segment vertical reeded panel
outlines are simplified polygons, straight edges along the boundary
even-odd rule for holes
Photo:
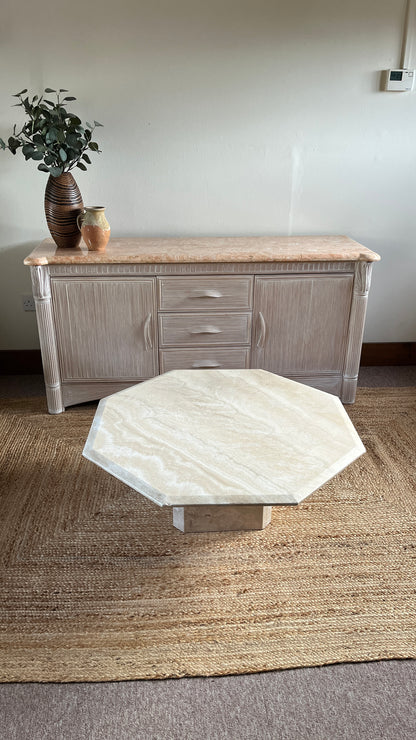
[[[79,280],[52,280],[52,291],[62,380],[81,379],[101,380],[110,379],[142,379],[151,377],[157,373],[157,354],[155,333],[155,294],[153,277],[134,280],[83,279]]]
[[[353,282],[353,275],[312,275],[299,277],[257,277],[255,285],[255,315],[256,329],[254,343],[254,358],[255,366],[278,373],[285,374],[308,372],[341,373],[344,365]]]

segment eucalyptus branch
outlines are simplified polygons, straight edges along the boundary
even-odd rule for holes
[[[31,159],[40,162],[37,169],[47,172],[56,177],[64,172],[68,172],[76,166],[83,170],[87,169],[86,164],[92,164],[86,150],[101,152],[96,142],[92,140],[92,135],[96,128],[103,126],[95,120],[93,125],[87,123],[83,126],[78,116],[66,110],[65,104],[77,99],[72,96],[66,96],[61,99],[61,93],[68,93],[66,89],[55,90],[47,87],[43,92],[47,94],[53,93],[56,97],[56,102],[44,97],[35,95],[30,103],[29,97],[23,97],[27,92],[27,88],[14,95],[20,101],[14,105],[23,107],[27,116],[28,120],[16,134],[16,124],[13,129],[13,134],[8,139],[7,144],[0,138],[0,149],[8,149],[14,156],[20,147],[26,160]]]

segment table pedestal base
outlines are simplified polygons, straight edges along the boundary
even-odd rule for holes
[[[242,530],[262,530],[271,522],[271,506],[255,505],[190,505],[182,507],[173,507],[173,525],[183,532],[233,531]]]

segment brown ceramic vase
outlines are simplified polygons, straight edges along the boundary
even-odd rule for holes
[[[57,177],[49,176],[45,193],[45,210],[46,220],[52,237],[58,247],[67,248],[75,248],[79,246],[81,239],[81,234],[77,224],[77,218],[83,211],[83,203],[80,191],[75,180],[70,172],[66,172]]]

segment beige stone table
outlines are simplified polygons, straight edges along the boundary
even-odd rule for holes
[[[100,401],[83,453],[87,458],[160,506],[173,506],[173,524],[183,532],[262,529],[270,522],[272,505],[297,504],[365,452],[363,445],[340,401],[334,396],[263,370],[174,370],[112,395]]]

